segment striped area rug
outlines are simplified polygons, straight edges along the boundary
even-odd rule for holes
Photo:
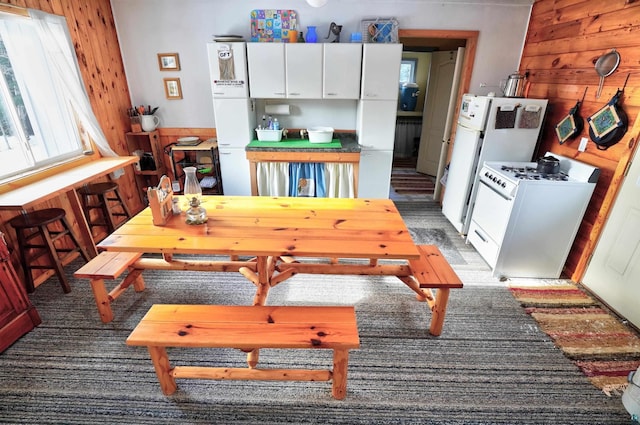
[[[394,191],[399,194],[404,195],[410,194],[427,195],[433,194],[435,185],[434,181],[434,177],[423,174],[416,171],[416,162],[417,158],[395,158],[392,166],[391,185]]]
[[[552,286],[541,286],[509,287],[512,293],[525,309],[536,321],[541,330],[550,336],[557,347],[561,349],[565,356],[572,360],[594,385],[608,394],[621,393],[628,384],[627,379],[629,372],[634,371],[640,366],[640,339],[639,334],[601,306],[598,302],[576,285],[554,285]]]

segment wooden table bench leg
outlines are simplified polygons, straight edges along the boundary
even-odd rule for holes
[[[165,347],[151,346],[147,346],[162,390],[165,395],[173,394],[177,390],[177,385],[174,378],[171,373],[171,367]]]
[[[340,400],[345,398],[347,385],[347,375],[349,351],[346,349],[334,349],[333,358],[332,390],[333,397]]]
[[[97,308],[102,322],[107,324],[113,320],[113,313],[107,291],[106,292],[105,284],[103,279],[91,279],[90,282]]]
[[[435,297],[436,299],[435,304],[432,310],[432,316],[431,320],[430,333],[435,336],[439,336],[441,334],[444,322],[446,310],[450,292],[450,288],[438,288]]]

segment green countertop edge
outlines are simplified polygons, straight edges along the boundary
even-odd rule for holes
[[[342,142],[338,139],[334,139],[329,143],[311,143],[306,139],[284,139],[279,142],[263,142],[256,140],[250,142],[247,147],[256,148],[272,148],[293,149],[297,148],[305,149],[309,148],[326,149],[342,149]]]

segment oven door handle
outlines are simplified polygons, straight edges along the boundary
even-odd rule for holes
[[[481,185],[482,184],[499,196],[504,199],[508,201],[512,201],[514,199],[498,191],[493,187],[484,181],[482,180],[480,180]]]

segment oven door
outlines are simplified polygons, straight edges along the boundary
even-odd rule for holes
[[[499,193],[482,181],[481,180],[479,186],[467,239],[491,267],[495,267],[499,249],[505,234],[512,208],[514,199]]]

